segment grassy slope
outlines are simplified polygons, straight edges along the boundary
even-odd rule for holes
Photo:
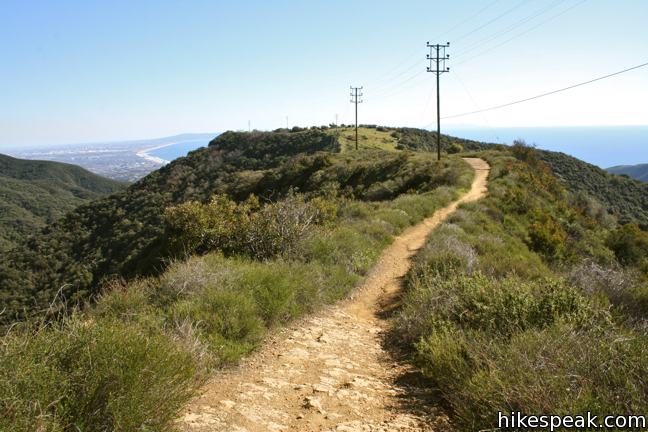
[[[431,152],[436,150],[436,132],[412,128],[398,128],[374,126],[359,126],[358,131],[358,145],[360,149],[375,148],[390,151],[407,149],[407,150]],[[441,136],[442,153],[452,144],[458,144],[464,151],[474,151],[489,148],[494,145],[443,135]],[[337,137],[342,152],[353,150],[355,146],[355,129],[352,127],[330,128],[329,133]]]
[[[55,162],[43,161],[22,160],[0,154],[0,250],[7,250],[45,225],[58,219],[79,205],[123,189],[127,185],[91,173],[77,166]]]
[[[396,150],[397,140],[391,133],[390,129],[379,130],[375,128],[358,127],[358,145],[360,149],[375,148],[390,151]],[[355,149],[355,128],[349,127],[335,128],[330,131],[335,135],[340,143],[340,147],[342,152],[350,151]]]
[[[531,158],[526,162],[501,152],[481,153],[492,165],[488,198],[476,203],[464,206],[432,235],[408,276],[406,297],[393,334],[394,339],[405,346],[450,407],[455,425],[465,431],[491,429],[497,426],[497,412],[520,411],[524,413],[583,414],[589,410],[597,414],[646,412],[648,385],[645,378],[648,372],[645,329],[641,323],[648,311],[645,305],[648,286],[637,268],[620,266],[614,254],[606,245],[615,228],[604,215],[586,201],[573,200],[548,170]]]
[[[275,134],[263,140],[254,134],[226,134],[218,137],[218,144],[198,150],[152,173],[123,191],[79,207],[37,233],[25,244],[12,250],[5,261],[0,264],[0,308],[7,308],[0,321],[10,322],[26,310],[28,314],[36,314],[49,304],[61,287],[63,296],[73,302],[86,299],[95,292],[101,278],[113,274],[127,275],[150,270],[161,263],[160,243],[164,235],[163,211],[168,206],[191,199],[206,200],[214,193],[240,188],[243,194],[249,193],[248,179],[254,184],[263,177],[264,170],[278,165],[298,153],[309,153],[330,148],[331,139],[321,134]],[[262,177],[239,174],[252,170]]]
[[[352,152],[338,153],[340,146],[329,131],[309,130],[292,132],[254,133],[225,133],[216,138],[209,146],[178,159],[134,184],[124,191],[80,207],[33,236],[27,244],[11,253],[8,260],[0,264],[0,307],[7,308],[0,321],[9,322],[26,315],[38,315],[58,293],[71,302],[84,301],[97,293],[103,280],[116,275],[130,277],[158,272],[172,254],[168,249],[164,211],[167,207],[191,200],[206,202],[213,194],[223,193],[240,202],[253,193],[267,199],[281,199],[291,187],[308,194],[317,194],[332,188],[349,197],[372,201],[391,199],[410,190],[426,191],[439,185],[454,183],[453,172],[445,172],[438,179],[432,167],[434,160],[422,153],[386,151],[370,147],[360,156]]]

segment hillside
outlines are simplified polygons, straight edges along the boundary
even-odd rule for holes
[[[46,225],[58,219],[76,207],[82,204],[126,188],[125,184],[98,176],[77,166],[63,163],[44,161],[23,160],[0,154],[0,251],[8,249]]]
[[[96,294],[103,280],[114,276],[129,277],[158,272],[173,254],[168,235],[164,212],[170,206],[189,201],[207,202],[214,194],[223,194],[240,203],[253,193],[265,201],[283,198],[292,189],[312,195],[333,191],[350,198],[369,201],[390,200],[410,190],[425,192],[441,185],[453,184],[458,177],[450,169],[447,160],[438,168],[431,155],[411,152],[393,152],[370,148],[360,153],[339,153],[340,145],[330,130],[296,130],[291,132],[224,133],[211,142],[209,146],[195,151],[150,174],[124,191],[79,207],[32,237],[27,243],[13,251],[0,266],[0,307],[8,310],[0,319],[6,322],[25,315],[38,314],[57,294],[70,302],[84,301]]]
[[[609,173],[620,175],[626,175],[634,179],[639,181],[648,182],[648,164],[637,164],[635,165],[626,165],[614,166],[606,169]]]
[[[265,200],[281,199],[293,188],[310,195],[332,190],[355,199],[371,201],[388,200],[410,190],[426,191],[438,184],[450,184],[454,181],[450,173],[431,173],[425,171],[435,159],[427,151],[434,148],[436,133],[417,129],[365,126],[360,129],[362,156],[349,150],[351,129],[319,128],[243,133],[228,132],[213,140],[208,147],[197,150],[152,173],[126,190],[80,207],[36,233],[29,242],[16,249],[0,266],[0,306],[8,308],[0,321],[9,322],[25,314],[35,314],[52,300],[62,286],[60,295],[71,302],[84,301],[97,293],[104,279],[152,274],[161,270],[172,254],[164,212],[167,207],[192,200],[206,203],[214,194],[225,194],[239,203],[253,193]],[[645,228],[648,220],[648,185],[614,175],[561,153],[539,152],[555,174],[574,195],[573,200],[587,201],[593,198],[604,206],[599,210],[613,214],[621,222],[635,222]],[[443,136],[444,146],[471,152],[501,147]],[[80,174],[76,181],[82,184],[93,184]],[[44,181],[25,170],[24,177],[32,176],[37,184]],[[38,175],[45,176],[43,168]]]
[[[646,412],[645,319],[648,306],[648,234],[633,224],[619,226],[596,201],[569,190],[576,178],[552,174],[571,162],[574,170],[588,170],[587,164],[521,146],[479,146],[471,151],[475,171],[456,154],[437,162],[435,153],[399,149],[409,139],[413,148],[428,141],[428,133],[402,129],[393,148],[382,148],[393,130],[375,130],[360,151],[342,151],[332,129],[304,130],[223,134],[201,149],[144,178],[124,191],[79,207],[9,253],[0,270],[0,298],[4,324],[28,317],[58,318],[15,324],[0,345],[0,429],[21,432],[36,430],[168,430],[173,425],[194,430],[203,423],[216,430],[233,430],[241,422],[254,431],[260,422],[269,427],[343,424],[353,429],[369,419],[376,428],[480,430],[493,428],[495,412]],[[242,374],[221,373],[221,367],[235,364],[260,347],[271,336],[267,349],[241,367]],[[350,296],[341,306],[322,307]],[[423,243],[411,267],[408,259]],[[541,160],[552,156],[555,168]],[[295,322],[285,333],[278,329]]]
[[[648,229],[648,184],[639,181],[608,173],[604,170],[563,153],[547,151],[539,151],[540,156],[550,167],[552,171],[569,191],[576,194],[575,199],[583,199],[588,195],[603,205],[606,211],[617,218],[620,223],[635,222],[644,229]]]
[[[582,191],[605,185],[604,178],[612,182],[606,189],[616,194],[620,187],[613,177],[563,155],[547,153],[519,145],[505,151],[490,151],[479,154],[491,164],[488,197],[461,208],[430,236],[404,281],[405,294],[391,330],[391,342],[407,352],[424,377],[422,383],[448,411],[453,428],[462,431],[491,430],[497,427],[497,412],[602,414],[609,413],[647,412],[648,394],[645,320],[648,313],[648,234],[631,224],[620,227],[611,222],[595,202],[576,198],[564,187],[581,175]],[[559,180],[541,159],[548,160],[563,176]]]
[[[38,319],[16,324],[0,342],[0,346],[0,429],[21,432],[37,430],[169,430],[180,409],[216,369],[233,364],[260,346],[276,329],[345,297],[366,277],[379,258],[382,250],[407,228],[457,199],[470,186],[474,173],[460,157],[452,156],[439,163],[432,154],[367,148],[359,152],[338,153],[338,142],[325,130],[259,133],[225,133],[207,147],[171,164],[121,192],[79,208],[33,237],[22,252],[13,251],[0,274],[4,322],[62,312],[43,326]],[[64,307],[93,298],[93,302],[76,311]]]

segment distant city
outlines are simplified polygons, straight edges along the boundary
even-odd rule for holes
[[[27,159],[56,161],[78,165],[104,177],[122,181],[134,182],[172,160],[185,155],[190,151],[206,146],[218,133],[209,133],[207,134],[185,134],[157,139],[101,143],[64,145],[5,151],[12,156]]]

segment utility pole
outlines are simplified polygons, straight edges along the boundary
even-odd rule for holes
[[[427,68],[427,72],[433,72],[436,76],[437,102],[437,152],[438,160],[441,160],[440,127],[440,81],[439,77],[443,73],[449,72],[449,68],[445,64],[446,60],[449,59],[449,55],[444,52],[450,45],[449,41],[445,44],[431,44],[427,41],[427,47],[430,48],[430,54],[426,55],[430,65]]]
[[[358,104],[363,102],[359,98],[363,96],[363,94],[358,92],[364,88],[362,87],[355,87],[351,86],[351,103],[355,103],[355,149],[358,150]]]
[[[251,130],[251,122],[252,121],[248,120],[248,131],[250,134]]]

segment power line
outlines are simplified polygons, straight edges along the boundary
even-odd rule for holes
[[[407,68],[390,78],[383,80],[381,84],[380,82],[375,86],[371,86],[380,92],[390,91],[390,89],[394,88],[393,82],[412,71],[416,68],[420,67],[420,56],[415,63],[411,63]],[[416,72],[416,76],[423,71],[420,70]],[[412,78],[409,78],[404,80],[403,83],[408,81]]]
[[[425,70],[420,70],[410,76],[404,80],[382,91],[378,91],[374,98],[381,99],[385,98],[389,98],[395,95],[400,93],[401,90],[412,87],[420,83],[425,75]],[[410,84],[406,86],[409,82]]]
[[[372,87],[376,91],[375,95],[381,98],[386,95],[392,96],[399,93],[396,89],[418,77],[422,77],[424,75],[423,71],[418,71],[412,75],[408,75],[406,79],[394,85],[392,82],[414,70],[420,64],[418,60],[408,64],[401,70],[402,64],[393,68],[381,78],[374,82],[378,85]],[[463,38],[485,27],[517,9],[525,3],[525,0],[521,2],[492,19],[476,28],[459,37]],[[494,0],[470,16],[457,23],[456,25],[452,26],[450,32],[467,23],[479,16],[501,0]],[[413,58],[411,55],[408,60]],[[394,76],[391,74],[397,72]]]
[[[399,71],[404,63],[409,62],[420,55],[417,50],[417,52],[413,52],[397,65],[388,70],[385,74],[376,76],[378,77],[372,83],[379,85],[371,88],[389,88],[389,83],[385,87],[385,82],[392,81],[404,75],[408,72],[412,70],[420,64],[418,59],[412,63],[408,63],[404,70]],[[437,36],[435,36],[435,39],[453,31],[476,18],[501,0],[494,0],[473,14],[448,28],[450,29]],[[396,75],[391,75],[396,72],[398,72]]]
[[[422,123],[429,106],[431,100],[435,90],[431,89],[426,100],[426,102],[423,111],[422,111],[419,123]]]
[[[501,30],[496,31],[483,39],[470,44],[465,48],[459,51],[459,55],[454,55],[454,58],[463,57],[469,52],[473,51],[490,42],[513,31],[538,17],[559,6],[568,0],[558,0],[541,8],[528,15],[516,22]]]
[[[392,82],[416,68],[419,62],[414,62],[388,80],[377,86],[374,98],[390,98],[400,93],[401,87],[415,79],[424,77],[423,71],[418,71],[410,75],[393,85]],[[526,2],[522,1],[499,15],[465,34],[459,37],[462,38],[474,33],[479,30],[498,20],[522,6]],[[558,4],[554,3],[547,8],[543,8],[539,11],[534,12],[533,16],[528,16],[519,23],[515,24],[511,27],[507,28],[505,32],[501,34],[491,34],[488,39],[496,38],[516,28],[552,8]],[[462,21],[459,25],[463,25],[480,15],[490,8],[501,0],[496,0],[491,2],[470,17]],[[470,44],[468,51],[471,51],[479,47],[483,41]],[[557,0],[557,3],[561,3],[567,0]],[[414,84],[423,80],[417,80]]]
[[[523,0],[519,3],[483,24],[472,30],[458,37],[453,38],[454,41],[460,40],[465,38],[471,35],[487,26],[500,19],[517,9],[521,6],[527,2]]]
[[[442,33],[434,37],[435,39],[445,35],[449,33],[477,17],[485,11],[490,8],[501,0],[495,0],[476,12],[469,17],[451,26],[449,30]]]
[[[528,29],[509,38],[498,44],[494,45],[487,49],[471,56],[471,58],[461,61],[455,64],[455,67],[466,63],[472,61],[476,58],[488,53],[522,36],[527,34],[549,22],[561,16],[584,3],[589,0],[581,0],[581,1],[567,8],[556,14],[549,17],[545,20]]]
[[[379,75],[377,80],[371,82],[378,85],[371,88],[377,89],[379,93],[383,93],[386,89],[388,94],[392,88],[391,82],[413,70],[420,64],[418,59],[412,63],[408,63],[405,69],[401,69],[404,63],[413,59],[420,54],[413,53],[406,58],[406,59],[383,75]],[[439,35],[439,37],[443,34],[451,33],[460,27],[476,18],[502,0],[494,0],[470,16],[458,22],[446,31]],[[467,34],[471,34],[475,31],[485,26],[507,14],[509,12],[521,5],[520,4],[496,18],[481,26],[477,29],[472,30]],[[408,82],[415,77],[410,77],[402,83]],[[391,74],[396,73],[395,76]]]
[[[477,111],[481,109],[479,105],[477,103],[471,92],[470,92],[468,88],[455,70],[455,71],[452,76],[460,85],[472,103],[474,107]],[[487,117],[483,115],[482,114],[482,118],[486,123],[489,128],[491,127],[490,123]]]
[[[484,112],[502,108],[541,98],[547,96],[582,86],[605,79],[631,71],[637,69],[648,66],[648,62],[638,65],[616,72],[603,76],[583,82],[559,89],[523,99],[499,105],[475,111],[443,117],[443,119],[447,119],[465,116]]]
[[[407,57],[407,59],[399,63],[384,74],[378,76],[378,79],[372,80],[371,83],[374,84],[371,88],[379,88],[390,85],[388,83],[405,74],[410,71],[415,67],[420,64],[420,51],[412,55]],[[415,63],[411,61],[416,57]],[[404,66],[406,69],[401,70]]]

